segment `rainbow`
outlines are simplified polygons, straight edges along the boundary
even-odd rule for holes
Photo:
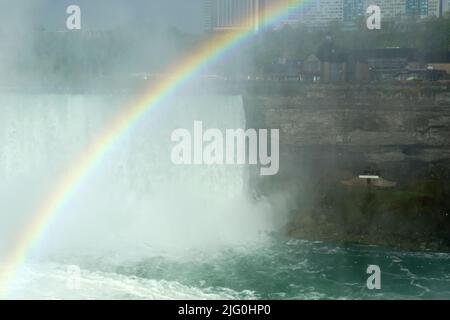
[[[24,228],[6,259],[0,267],[0,296],[7,294],[11,283],[17,275],[35,244],[41,239],[49,225],[58,214],[62,212],[64,207],[68,205],[70,200],[86,179],[118,139],[128,131],[150,110],[159,105],[205,67],[222,58],[225,54],[245,41],[251,39],[256,32],[252,29],[241,29],[231,31],[223,35],[214,36],[191,55],[167,71],[168,76],[163,79],[135,102],[118,114],[109,126],[94,143],[90,145],[68,170],[33,216],[32,220]],[[277,0],[266,8],[265,20],[260,22],[261,27],[268,26],[276,22],[286,14],[293,4],[299,7],[313,0],[297,0],[293,1]]]

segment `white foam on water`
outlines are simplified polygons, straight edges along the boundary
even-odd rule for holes
[[[193,249],[210,250],[260,241],[262,233],[273,230],[275,225],[271,207],[264,199],[257,201],[251,198],[247,189],[247,168],[242,165],[204,165],[176,166],[171,161],[171,150],[175,143],[170,140],[172,131],[178,128],[193,130],[194,120],[201,120],[205,128],[231,129],[244,128],[246,124],[242,98],[237,96],[199,96],[195,97],[177,97],[147,114],[138,124],[122,136],[83,183],[75,194],[47,228],[43,238],[34,248],[29,257],[40,261],[57,256],[97,255],[101,257],[114,255],[118,259],[144,259],[164,252],[177,254]],[[108,127],[115,115],[130,104],[131,98],[124,96],[44,95],[0,95],[0,175],[3,182],[0,186],[0,253],[7,253],[39,205],[48,198],[53,187],[86,149]],[[45,291],[37,289],[36,293],[45,295]]]
[[[164,299],[171,300],[244,299],[256,299],[255,295],[250,291],[237,292],[226,288],[202,288],[183,285],[175,281],[154,280],[97,271],[81,270],[79,281],[75,287],[71,279],[70,266],[56,263],[42,263],[38,264],[29,264],[23,269],[19,278],[11,289],[7,299],[73,299],[77,300],[102,299],[135,299],[158,300]]]

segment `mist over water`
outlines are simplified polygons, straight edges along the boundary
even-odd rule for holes
[[[184,96],[175,98],[151,111],[123,135],[86,178],[75,193],[45,228],[43,235],[27,255],[27,261],[13,281],[8,298],[226,298],[253,297],[250,293],[241,293],[226,289],[201,289],[175,281],[161,279],[157,276],[138,278],[121,275],[120,269],[146,264],[154,265],[153,259],[189,264],[201,257],[206,261],[219,257],[230,250],[249,252],[267,242],[267,234],[277,230],[283,223],[282,210],[275,214],[269,201],[255,198],[248,186],[248,168],[242,165],[230,166],[212,166],[202,165],[178,166],[171,163],[171,132],[179,127],[192,130],[194,120],[202,119],[205,128],[245,128],[245,117],[241,96]],[[99,137],[117,114],[132,103],[133,97],[116,95],[105,96],[89,95],[28,95],[6,94],[0,96],[0,174],[2,178],[1,190],[0,227],[1,261],[4,262],[17,240],[24,236],[24,231],[39,208],[53,197],[55,186],[68,172],[91,143]],[[69,265],[82,267],[83,287],[81,291],[69,290],[67,286]]]
[[[151,111],[118,141],[86,178],[75,193],[47,227],[42,237],[34,246],[9,289],[7,298],[70,299],[243,299],[406,298],[410,297],[439,298],[448,296],[448,281],[445,271],[449,259],[448,254],[425,254],[401,253],[366,247],[342,247],[316,242],[289,240],[276,234],[284,224],[289,207],[284,194],[273,194],[269,199],[255,196],[248,182],[248,166],[176,166],[171,163],[171,132],[178,128],[192,129],[195,120],[202,119],[204,128],[245,128],[246,122],[241,96],[202,96],[175,97]],[[126,95],[30,95],[4,94],[0,97],[0,173],[2,180],[0,187],[0,247],[2,264],[38,208],[48,200],[57,184],[91,143],[107,128],[114,116],[131,104],[134,98]],[[368,262],[384,265],[386,288],[378,296],[365,291],[366,269]],[[80,287],[75,290],[68,285],[71,265],[80,267]]]
[[[170,160],[171,148],[170,133],[177,128],[192,129],[194,120],[202,119],[205,128],[245,128],[246,122],[241,96],[184,96],[174,98],[150,112],[118,141],[82,183],[79,189],[47,227],[42,238],[36,243],[10,287],[6,298],[49,299],[246,299],[400,298],[410,297],[441,298],[448,295],[448,279],[437,276],[444,273],[449,257],[445,254],[421,254],[389,252],[375,248],[353,247],[346,248],[315,242],[289,240],[276,236],[283,224],[288,208],[284,198],[274,194],[272,199],[257,199],[248,184],[248,166],[174,166]],[[48,199],[55,185],[85,150],[108,126],[115,115],[133,101],[132,97],[124,95],[4,95],[0,95],[0,174],[3,182],[0,186],[0,246],[2,263],[40,205]],[[366,263],[389,265],[384,280],[388,285],[380,296],[364,291]],[[74,290],[68,284],[71,266],[80,267],[80,287]]]
[[[343,245],[285,238],[288,216],[300,213],[303,202],[311,202],[316,192],[308,181],[280,182],[280,190],[268,189],[264,197],[255,193],[250,182],[250,171],[258,168],[246,165],[173,165],[171,133],[181,127],[193,132],[194,121],[202,121],[203,129],[216,128],[222,130],[244,128],[256,119],[246,119],[242,97],[211,94],[228,90],[207,90],[218,85],[242,86],[241,79],[249,79],[289,56],[310,56],[325,33],[284,29],[247,42],[217,64],[207,66],[175,96],[152,109],[118,139],[84,178],[34,243],[4,297],[23,299],[390,299],[448,299],[450,295],[449,253],[401,252],[374,246]],[[110,127],[116,116],[134,104],[141,97],[130,93],[146,90],[150,84],[157,85],[203,45],[209,34],[187,34],[198,22],[180,30],[165,25],[192,19],[193,6],[187,11],[179,10],[168,20],[173,4],[163,4],[168,12],[162,12],[159,1],[82,1],[82,30],[65,30],[66,2],[42,6],[46,1],[0,1],[0,70],[0,270],[40,208],[48,203],[57,192],[56,187],[79,163],[80,158]],[[368,264],[378,264],[382,270],[382,290],[369,291],[366,286]],[[80,288],[70,288],[73,266],[80,268]],[[277,102],[275,94],[264,107],[280,107],[280,115],[292,106]],[[280,83],[280,98],[292,90]],[[302,164],[293,163],[293,170],[306,170]],[[154,12],[155,20],[149,18],[150,7]],[[296,129],[287,122],[284,130]],[[330,217],[339,213],[330,208]],[[319,126],[311,132],[320,135]],[[301,192],[292,189],[301,184]],[[249,112],[258,118],[265,115]]]
[[[132,256],[137,259],[150,256],[156,252],[181,252],[192,249],[202,249],[239,243],[243,244],[258,240],[264,232],[275,230],[275,225],[269,202],[253,200],[247,189],[247,175],[245,166],[177,166],[171,163],[171,149],[174,143],[170,141],[171,132],[178,128],[192,129],[194,120],[202,119],[205,127],[224,129],[246,127],[241,97],[205,97],[178,97],[150,112],[120,139],[86,178],[75,194],[48,227],[43,238],[32,253],[36,257],[62,255],[123,255],[128,259]],[[9,223],[1,225],[2,243],[7,244],[18,235],[40,205],[49,199],[52,189],[75,163],[84,150],[106,129],[114,116],[133,100],[126,96],[30,95],[1,95],[0,137],[2,147],[0,155],[0,170],[4,185],[1,218]],[[12,202],[5,199],[21,199]]]

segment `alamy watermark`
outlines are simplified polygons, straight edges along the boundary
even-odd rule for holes
[[[260,171],[260,175],[276,175],[279,170],[279,129],[270,129],[270,145],[269,142],[269,129],[226,129],[225,133],[219,129],[215,128],[211,128],[204,130],[202,121],[194,121],[193,131],[184,128],[180,128],[173,131],[171,135],[171,141],[176,143],[173,147],[171,153],[171,159],[174,164],[179,165],[241,165],[245,164],[261,166]]]
[[[367,17],[366,21],[366,25],[369,30],[377,30],[381,29],[381,9],[378,5],[372,4],[367,7],[366,12]],[[69,30],[81,30],[81,7],[78,5],[71,5],[67,7],[66,12],[69,16],[66,20],[66,28]]]
[[[370,5],[367,9],[365,13],[369,15],[366,21],[366,25],[369,30],[380,30],[381,28],[381,9],[379,6],[375,5]]]
[[[368,289],[371,290],[377,289],[377,290],[381,289],[381,270],[379,266],[377,265],[369,265],[365,273],[370,274],[370,275],[367,280],[366,284]]]
[[[80,30],[81,28],[81,8],[77,5],[69,5],[71,6],[67,7],[66,12],[69,16],[66,21],[66,26],[68,30]]]

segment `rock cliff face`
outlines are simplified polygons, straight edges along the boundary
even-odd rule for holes
[[[335,222],[334,229],[342,230],[342,223],[352,224],[352,219],[346,215],[352,210],[354,216],[362,215],[366,204],[372,207],[372,218],[395,211],[399,217],[410,212],[411,208],[403,208],[396,197],[390,197],[406,191],[417,212],[429,212],[430,221],[426,220],[425,224],[435,222],[432,214],[444,215],[449,212],[450,204],[443,199],[450,196],[446,185],[450,185],[450,91],[447,87],[403,86],[393,87],[364,86],[360,87],[313,86],[297,91],[291,90],[288,95],[272,95],[268,93],[247,94],[244,99],[248,127],[280,129],[280,173],[276,176],[263,178],[254,176],[253,184],[262,192],[267,194],[286,189],[297,199],[293,212],[293,220],[305,226],[305,221],[313,224],[322,213],[328,210],[343,219]],[[358,189],[361,204],[350,210],[343,202],[358,202],[358,195],[342,184],[341,180],[354,178],[368,169],[375,171],[385,179],[396,182],[396,186],[388,194],[378,195],[380,202],[392,203],[388,208],[372,203],[366,195],[379,191]],[[329,198],[335,196],[337,192],[343,192],[341,200],[324,206]],[[428,200],[413,197],[421,192]],[[357,233],[367,234],[366,229]],[[441,230],[450,234],[450,229]],[[444,223],[450,223],[446,217]],[[357,197],[351,199],[345,196]]]
[[[359,166],[370,165],[382,168],[396,162],[400,165],[416,162],[429,163],[441,161],[450,161],[450,92],[443,91],[430,96],[415,95],[415,91],[399,93],[382,94],[378,88],[361,90],[355,87],[353,91],[346,88],[332,87],[329,91],[327,87],[311,87],[310,90],[293,96],[260,95],[256,96],[246,95],[245,100],[248,127],[280,128],[281,151],[285,156],[284,161],[294,158],[296,153],[306,158],[309,151],[326,155],[332,153],[353,158],[353,162]],[[337,166],[346,165],[335,162]]]

